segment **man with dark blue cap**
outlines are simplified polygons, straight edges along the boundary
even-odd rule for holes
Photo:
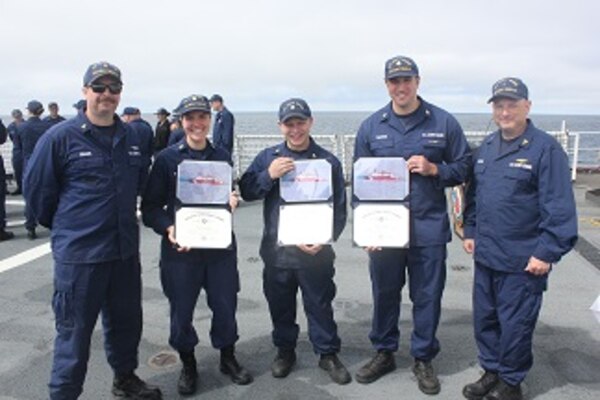
[[[34,151],[24,178],[25,195],[40,223],[51,229],[54,263],[54,294],[52,304],[55,315],[56,334],[53,363],[49,387],[50,399],[76,399],[82,393],[90,351],[90,341],[98,316],[101,312],[107,360],[114,373],[112,394],[119,398],[156,400],[163,398],[160,390],[145,383],[134,372],[138,365],[138,347],[142,333],[141,274],[139,247],[139,229],[136,214],[137,196],[147,173],[141,151],[141,139],[115,115],[123,85],[120,70],[109,62],[98,62],[89,66],[83,78],[83,96],[87,103],[76,117],[52,127],[41,139]]]
[[[479,380],[464,387],[463,394],[467,399],[507,400],[523,399],[520,385],[533,364],[532,348],[533,334],[552,267],[575,245],[577,238],[577,217],[567,155],[559,143],[547,133],[538,129],[528,117],[531,105],[527,87],[519,78],[507,77],[495,83],[488,103],[492,103],[493,117],[499,129],[488,136],[474,155],[473,175],[467,191],[464,250],[474,255],[475,267],[473,291],[473,313],[475,337],[479,351],[479,361],[484,373]]]
[[[23,172],[25,172],[35,147],[41,136],[45,133],[49,126],[46,122],[43,121],[39,118],[44,111],[43,104],[36,100],[33,100],[27,103],[27,109],[30,117],[18,128],[18,135],[22,150],[23,158]],[[26,220],[25,227],[27,231],[27,236],[31,241],[37,238],[36,228],[37,224],[36,218],[28,201],[25,198],[25,208],[24,212]]]
[[[73,104],[73,108],[79,112],[79,111],[84,109],[87,103],[85,99],[80,99],[82,100],[79,100]]]
[[[240,287],[237,265],[237,249],[232,231],[232,247],[228,249],[191,249],[179,246],[175,233],[176,182],[178,165],[184,160],[229,161],[229,154],[223,149],[214,147],[207,138],[211,120],[209,101],[205,96],[192,95],[183,99],[175,111],[181,118],[185,135],[185,139],[159,153],[154,163],[142,201],[143,222],[162,237],[161,248],[160,271],[163,290],[170,303],[170,328],[169,344],[178,351],[183,365],[177,387],[179,394],[188,395],[195,393],[197,386],[197,366],[194,350],[199,341],[193,323],[193,314],[201,289],[205,290],[209,307],[213,313],[210,332],[212,346],[220,350],[220,370],[231,377],[234,384],[243,385],[250,384],[254,378],[237,362],[234,352],[238,336],[236,319],[237,295]],[[231,210],[235,209],[238,203],[237,195],[232,191],[228,202]]]
[[[12,142],[12,158],[11,160],[13,168],[13,178],[17,187],[15,191],[11,195],[22,195],[22,182],[23,164],[22,145],[19,138],[18,132],[18,128],[24,121],[22,112],[18,109],[14,109],[11,113],[13,120],[7,127],[7,132],[9,137]]]
[[[4,167],[3,157],[0,152],[0,242],[14,238],[14,234],[5,230],[6,224],[6,212],[5,208],[6,188],[6,173]],[[0,145],[4,144],[7,139],[7,130],[0,118]]]
[[[60,115],[59,114],[59,108],[57,103],[55,102],[50,102],[48,105],[49,116],[45,117],[43,121],[46,122],[49,127],[65,120],[65,118]]]
[[[283,143],[265,149],[258,154],[241,178],[239,184],[242,196],[246,201],[264,200],[263,214],[264,228],[260,249],[260,254],[264,262],[263,279],[263,290],[268,303],[273,327],[272,340],[277,349],[277,355],[271,366],[272,375],[277,378],[284,378],[290,373],[296,361],[296,347],[299,331],[296,321],[297,293],[300,288],[308,323],[308,333],[314,352],[320,356],[319,367],[327,372],[335,383],[348,384],[352,378],[337,356],[341,346],[333,313],[332,304],[336,291],[334,280],[334,252],[331,245],[304,244],[295,246],[279,246],[277,242],[280,207],[283,203],[280,193],[279,178],[292,171],[296,160],[324,159],[331,165],[334,214],[333,239],[337,240],[344,228],[347,216],[344,178],[341,163],[333,154],[319,146],[310,135],[313,120],[310,108],[303,99],[293,98],[283,102],[279,109],[279,127],[284,139]]]
[[[461,184],[467,176],[470,163],[470,151],[463,130],[455,118],[446,111],[427,102],[417,94],[421,76],[416,63],[410,57],[396,56],[385,62],[384,72],[385,82],[391,102],[361,123],[356,139],[354,159],[365,157],[401,157],[405,159],[410,173],[410,243],[408,249],[390,248],[367,248],[372,285],[374,308],[372,326],[369,337],[377,354],[356,373],[356,380],[361,383],[370,383],[396,368],[394,353],[398,348],[400,332],[398,326],[402,291],[408,273],[409,295],[413,305],[413,329],[410,352],[414,360],[413,371],[417,379],[419,389],[426,394],[437,394],[442,389],[431,362],[441,349],[436,334],[441,312],[441,301],[446,279],[446,245],[451,239],[445,188]]]
[[[235,120],[233,115],[224,105],[222,96],[215,94],[210,98],[211,109],[216,112],[215,120],[212,135],[214,146],[223,148],[230,153],[230,158],[233,153],[234,137],[234,128]]]

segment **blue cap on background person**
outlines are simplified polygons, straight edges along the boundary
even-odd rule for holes
[[[30,101],[29,101],[26,107],[26,109],[32,113],[36,114],[38,113],[42,113],[44,110],[42,103],[36,100],[32,100]]]
[[[279,121],[283,123],[292,118],[298,118],[304,120],[308,119],[312,117],[311,111],[308,105],[305,100],[298,98],[292,98],[285,101],[280,105],[279,112]]]
[[[125,107],[123,111],[122,115],[135,115],[140,114],[140,110],[138,108],[134,107]]]
[[[122,83],[120,70],[115,66],[107,62],[102,61],[93,64],[89,66],[84,75],[83,80],[83,85],[88,86],[93,83],[98,79],[102,77],[108,76],[112,77],[120,83]]]
[[[14,118],[21,118],[23,116],[21,111],[19,109],[15,109],[11,111],[11,116]]]
[[[396,56],[386,61],[385,66],[385,79],[387,80],[399,77],[406,77],[419,76],[419,72],[418,68],[416,64],[411,58],[404,56]]]
[[[75,103],[72,106],[77,110],[83,109],[86,105],[86,100],[82,99],[80,100],[79,100]]]
[[[209,113],[211,112],[209,101],[205,96],[199,95],[191,95],[182,99],[177,107],[173,112],[177,115],[182,116],[186,113],[193,111],[199,111]]]
[[[488,101],[488,103],[492,102],[499,98],[507,98],[515,100],[528,99],[528,89],[526,85],[518,78],[512,77],[507,77],[499,80],[493,85],[492,90],[492,97]]]

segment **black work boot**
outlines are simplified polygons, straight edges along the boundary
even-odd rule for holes
[[[463,389],[463,394],[467,399],[474,400],[480,400],[489,392],[495,387],[499,380],[498,376],[495,372],[485,371],[485,373],[475,382],[465,385]]]
[[[290,374],[292,368],[296,361],[296,354],[294,349],[287,349],[279,348],[277,355],[272,364],[271,368],[273,377],[278,378],[283,378]]]
[[[359,370],[355,375],[356,381],[363,384],[371,383],[388,373],[396,369],[395,359],[393,353],[388,351],[379,351],[371,360],[362,367]]]
[[[129,373],[121,375],[115,375],[111,391],[114,397],[119,398],[138,400],[162,400],[162,394],[160,390],[157,386],[149,385],[142,381],[133,371]]]
[[[29,240],[33,240],[37,239],[37,234],[35,228],[31,228],[33,229],[27,229],[27,236]]]
[[[234,352],[234,345],[221,349],[220,368],[221,372],[230,376],[233,383],[240,385],[246,385],[252,382],[253,378],[247,370],[240,366],[235,357]]]
[[[14,233],[7,231],[3,230],[5,229],[0,229],[0,242],[3,241],[9,240],[13,238],[14,238]]]
[[[499,381],[495,387],[482,399],[485,400],[522,400],[523,398],[521,389],[520,384],[514,385],[510,385],[499,378]]]
[[[343,385],[351,382],[351,376],[346,368],[339,359],[335,353],[331,354],[321,354],[318,366],[323,370],[327,371],[332,380],[338,384]]]
[[[430,361],[425,361],[416,359],[413,367],[413,371],[418,381],[418,386],[421,391],[426,394],[434,395],[439,393],[441,389],[440,383],[438,379],[432,366]]]
[[[180,358],[183,365],[178,381],[177,388],[178,393],[182,395],[190,395],[195,393],[197,389],[197,379],[198,381],[197,365],[194,353],[192,352],[179,352]]]

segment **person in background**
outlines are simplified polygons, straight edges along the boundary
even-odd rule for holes
[[[175,234],[175,215],[177,167],[184,160],[229,161],[229,154],[221,148],[215,148],[207,139],[211,118],[208,99],[200,95],[192,95],[182,99],[175,112],[180,115],[185,135],[185,139],[159,153],[152,168],[142,202],[142,214],[144,223],[162,237],[160,265],[161,283],[170,304],[170,327],[169,344],[178,351],[183,365],[177,385],[178,393],[189,396],[197,391],[197,364],[195,356],[195,348],[199,341],[193,322],[193,314],[201,289],[205,289],[208,305],[212,312],[210,336],[213,347],[220,350],[220,370],[231,377],[234,384],[243,385],[251,383],[253,378],[237,361],[235,354],[235,344],[239,338],[236,319],[237,297],[240,288],[235,239],[232,232],[232,247],[228,249],[190,249],[179,246]],[[237,207],[238,197],[232,191],[229,201],[231,211]]]
[[[477,150],[474,159],[473,175],[468,187],[465,214],[465,239],[462,245],[467,253],[474,254],[473,315],[475,337],[479,352],[479,362],[484,371],[480,379],[463,387],[463,394],[467,399],[507,400],[522,400],[521,384],[533,364],[532,346],[533,335],[552,266],[574,247],[577,239],[577,216],[567,156],[560,144],[547,133],[537,128],[528,117],[531,106],[528,89],[521,79],[509,76],[498,81],[493,85],[491,98],[493,118],[499,129],[488,136]]]
[[[86,100],[84,99],[80,99],[82,100],[79,100],[72,105],[74,109],[78,112],[82,110],[86,107]]]
[[[6,193],[6,174],[2,155],[0,154],[0,242],[12,239],[15,235],[13,233],[5,230],[6,226],[6,211],[5,207]],[[0,118],[0,145],[4,144],[7,139],[7,130]]]
[[[183,131],[181,120],[179,115],[174,114],[170,126],[171,131],[168,142],[168,146],[178,143],[184,138],[185,134],[184,129]]]
[[[224,105],[222,96],[215,94],[210,98],[211,109],[216,112],[215,120],[212,134],[213,142],[216,147],[220,147],[228,151],[231,157],[233,153],[234,137],[234,130],[235,120],[233,115]]]
[[[22,195],[22,185],[23,163],[22,145],[19,139],[18,128],[24,121],[22,112],[18,109],[14,109],[11,113],[13,120],[7,127],[8,136],[12,142],[12,158],[11,160],[13,168],[13,177],[16,184],[16,189],[11,195]]]
[[[140,137],[142,145],[139,151],[141,151],[147,167],[151,165],[153,150],[153,138],[154,134],[151,125],[141,117],[141,111],[135,107],[125,107],[122,116],[123,121],[129,125]],[[142,188],[142,194],[143,192],[143,186]]]
[[[47,123],[41,120],[40,117],[44,111],[43,105],[38,100],[32,100],[27,105],[27,109],[30,117],[24,123],[20,125],[17,131],[18,135],[18,141],[21,143],[23,156],[23,173],[25,173],[30,159],[34,151],[36,144],[49,127]],[[37,223],[35,215],[27,199],[25,199],[25,227],[27,231],[27,237],[31,240],[35,240],[37,237],[36,229]]]
[[[47,123],[48,127],[63,121],[66,119],[60,115],[59,114],[59,108],[57,103],[55,102],[49,102],[48,107],[49,115],[42,120]]]
[[[162,150],[162,149],[166,148],[169,142],[169,138],[171,131],[170,124],[168,118],[170,114],[165,108],[159,108],[155,114],[158,120],[156,125],[154,139],[154,153],[156,154]]]
[[[272,375],[277,378],[284,378],[290,373],[296,361],[296,347],[299,331],[296,321],[297,293],[300,288],[308,323],[308,333],[314,352],[320,356],[318,366],[329,374],[333,381],[339,384],[348,384],[351,380],[351,376],[338,357],[341,346],[333,313],[332,302],[336,294],[334,261],[335,255],[331,245],[306,244],[295,246],[279,246],[277,242],[280,206],[284,203],[280,195],[279,178],[293,170],[295,160],[324,159],[331,164],[334,213],[333,239],[337,240],[344,228],[347,216],[344,178],[341,163],[335,156],[318,145],[309,135],[313,120],[310,108],[304,99],[294,98],[282,102],[279,109],[279,127],[284,139],[283,143],[265,149],[258,154],[241,178],[239,184],[242,196],[246,201],[264,200],[263,216],[264,229],[260,250],[260,254],[264,262],[263,279],[263,290],[268,303],[273,327],[272,339],[278,353],[271,366]]]
[[[421,80],[417,65],[410,57],[398,56],[388,60],[384,67],[384,80],[391,101],[364,121],[359,128],[355,143],[354,159],[365,157],[401,157],[405,159],[410,173],[410,244],[408,249],[390,248],[367,248],[374,306],[372,326],[369,337],[376,352],[375,356],[356,373],[358,383],[370,383],[396,368],[394,354],[398,349],[400,333],[398,325],[400,313],[401,293],[408,277],[409,295],[412,302],[413,328],[410,353],[414,360],[413,369],[420,391],[432,395],[440,392],[442,387],[431,363],[441,349],[436,335],[441,313],[441,301],[446,279],[446,245],[451,239],[445,188],[461,184],[467,178],[470,161],[470,150],[461,126],[451,114],[421,98],[417,93]]]
[[[162,400],[161,390],[141,380],[135,373],[138,363],[138,349],[142,331],[141,270],[139,248],[139,230],[136,212],[138,195],[147,172],[140,149],[141,138],[115,114],[123,87],[121,70],[106,61],[89,65],[84,75],[82,93],[87,103],[74,118],[54,126],[41,138],[31,157],[30,167],[25,171],[24,182],[25,197],[41,224],[50,229],[54,262],[54,294],[52,302],[56,331],[53,362],[49,386],[49,399],[76,399],[82,394],[89,359],[91,338],[100,312],[104,335],[104,344],[107,360],[114,374],[111,392],[116,398]]]

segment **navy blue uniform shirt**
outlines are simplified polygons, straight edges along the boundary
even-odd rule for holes
[[[19,160],[22,156],[22,145],[19,138],[18,132],[18,128],[17,124],[13,120],[7,127],[7,132],[9,137],[13,144],[12,153],[13,158]]]
[[[230,164],[228,153],[222,149],[216,148],[208,141],[205,150],[194,150],[189,147],[186,141],[181,141],[176,145],[170,146],[158,153],[149,176],[142,202],[142,215],[144,224],[152,229],[158,234],[162,236],[161,251],[161,260],[168,261],[199,263],[209,263],[220,260],[224,251],[231,251],[235,249],[235,237],[231,238],[233,245],[231,249],[193,249],[188,252],[179,252],[173,247],[166,234],[166,229],[175,223],[176,188],[177,182],[177,167],[184,160],[215,161],[226,161]]]
[[[43,120],[47,125],[49,127],[50,127],[61,122],[66,120],[65,118],[59,115],[56,115],[58,116],[54,118],[50,116],[45,117]]]
[[[139,231],[136,213],[136,200],[140,186],[147,174],[142,158],[139,137],[115,115],[115,131],[110,149],[98,140],[99,133],[81,110],[76,117],[52,127],[43,135],[35,149],[24,177],[25,196],[40,224],[51,229],[53,256],[58,263],[96,263],[127,259],[139,253]]]
[[[21,146],[24,159],[26,161],[30,158],[38,141],[41,137],[48,129],[49,125],[38,117],[32,116],[26,121],[19,125],[17,132]]]
[[[393,113],[391,102],[383,108],[373,114],[362,123],[357,134],[354,155],[354,160],[363,157],[401,157],[407,160],[414,155],[421,155],[437,165],[438,176],[424,176],[417,174],[410,174],[410,245],[419,247],[445,244],[451,240],[445,191],[445,187],[454,186],[464,182],[468,175],[471,157],[470,149],[462,129],[456,119],[446,111],[426,102],[419,97],[420,105],[414,113],[402,120]]]
[[[224,106],[223,109],[216,114],[215,119],[212,136],[214,145],[216,147],[220,147],[228,151],[231,155],[233,151],[234,124],[235,122],[233,114]]]
[[[297,152],[290,150],[284,142],[278,145],[265,149],[258,154],[241,178],[239,184],[242,197],[248,201],[264,199],[263,216],[264,228],[260,251],[261,256],[267,265],[289,268],[296,268],[306,265],[333,262],[335,255],[330,245],[325,245],[321,251],[312,257],[294,246],[277,246],[279,214],[279,209],[283,202],[280,196],[279,179],[274,180],[269,176],[268,169],[273,160],[279,157],[289,157],[296,160],[311,159],[325,159],[331,164],[332,172],[334,216],[334,229],[333,236],[336,241],[344,229],[347,216],[345,186],[343,173],[341,164],[335,156],[315,143],[311,137],[309,147],[306,151]]]
[[[577,238],[577,216],[567,156],[557,141],[548,134],[536,128],[529,120],[524,133],[501,152],[501,134],[498,130],[487,137],[477,151],[474,158],[473,177],[467,191],[467,206],[465,210],[465,237],[475,240],[475,260],[489,268],[507,272],[523,272],[531,255],[547,263],[555,263],[574,246]]]

